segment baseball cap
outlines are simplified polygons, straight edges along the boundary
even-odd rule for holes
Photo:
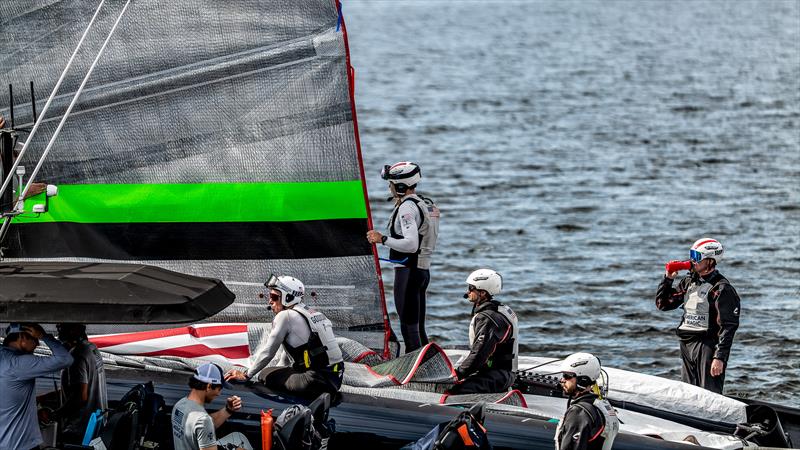
[[[10,323],[6,329],[5,331],[5,335],[7,336],[14,333],[20,333],[24,331],[22,325],[19,323]]]
[[[222,370],[218,365],[211,363],[205,363],[196,368],[194,376],[193,377],[197,380],[203,383],[208,383],[214,385],[221,385],[226,388],[231,386],[224,380],[224,374]]]

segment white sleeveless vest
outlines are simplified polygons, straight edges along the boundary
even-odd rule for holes
[[[709,326],[709,308],[708,294],[714,285],[710,283],[705,282],[701,284],[690,284],[684,297],[684,311],[683,320],[678,329],[685,331],[697,332],[700,331],[707,331]]]
[[[291,309],[305,316],[313,331],[318,334],[323,345],[327,348],[326,352],[329,360],[329,364],[335,364],[343,361],[342,353],[333,331],[332,323],[324,314],[309,307],[302,302]]]

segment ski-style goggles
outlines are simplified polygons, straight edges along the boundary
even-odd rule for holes
[[[699,263],[703,258],[703,254],[700,252],[696,250],[690,250],[690,260],[696,263]]]

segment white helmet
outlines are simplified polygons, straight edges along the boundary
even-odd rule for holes
[[[271,275],[269,279],[263,284],[268,288],[278,290],[281,294],[281,304],[286,307],[294,305],[301,302],[305,289],[303,283],[299,280],[290,276],[279,276]]]
[[[575,353],[563,360],[560,366],[561,373],[569,373],[573,374],[577,377],[578,385],[587,387],[595,383],[601,376],[601,365],[599,359],[590,353]]]
[[[492,296],[499,294],[502,288],[502,276],[497,272],[490,269],[478,269],[469,275],[466,280],[467,284],[475,287],[476,289],[485,291]]]
[[[396,191],[401,194],[405,193],[408,189],[413,188],[418,184],[421,178],[421,170],[419,166],[413,162],[403,161],[394,164],[390,166],[386,165],[381,172],[381,177],[394,185]]]
[[[714,259],[717,264],[719,264],[723,257],[724,251],[722,244],[715,239],[707,238],[703,238],[696,241],[692,246],[690,250],[690,259],[696,263],[708,258]]]

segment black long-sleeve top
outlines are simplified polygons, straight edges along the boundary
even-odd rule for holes
[[[736,291],[730,284],[718,271],[714,272],[704,279],[695,273],[689,275],[680,280],[677,287],[673,288],[673,280],[665,276],[659,284],[655,302],[658,309],[664,311],[673,310],[683,305],[687,290],[691,283],[699,284],[707,282],[713,285],[708,294],[709,310],[709,318],[708,329],[704,331],[691,331],[676,329],[676,333],[683,341],[693,341],[701,339],[712,339],[717,342],[713,357],[727,363],[735,333],[739,325],[740,299]]]
[[[594,407],[593,403],[597,399],[597,395],[587,392],[569,400],[568,406],[561,425],[558,438],[559,450],[585,450],[602,448],[603,439],[590,440],[598,434],[605,424],[602,414]],[[584,407],[577,406],[582,404]]]
[[[456,370],[457,376],[461,379],[482,369],[488,368],[487,363],[498,350],[499,345],[505,343],[511,338],[513,330],[512,325],[497,311],[500,303],[492,300],[481,303],[473,308],[474,326],[474,339],[469,354]],[[512,350],[503,345],[501,350],[506,353]]]

